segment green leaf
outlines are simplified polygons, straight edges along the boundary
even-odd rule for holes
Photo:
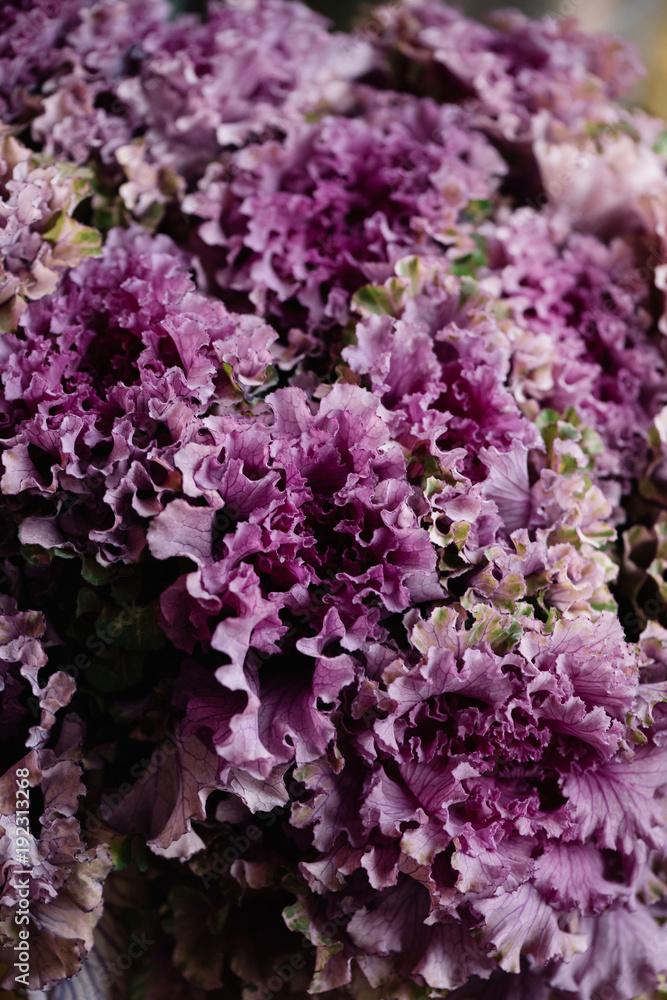
[[[408,278],[410,282],[410,287],[409,291],[411,296],[415,296],[419,292],[420,284],[420,258],[417,256],[413,256],[404,258],[397,262],[395,270],[397,275],[400,277]]]
[[[149,853],[144,840],[138,835],[133,834],[125,836],[115,836],[109,842],[109,847],[115,870],[119,871],[133,865],[139,872],[145,872],[148,868]],[[137,916],[134,921],[135,925],[141,922]]]
[[[550,425],[557,423],[560,418],[560,416],[557,411],[549,408],[545,408],[540,411],[535,421],[535,424],[541,432]]]
[[[523,630],[521,623],[509,615],[500,613],[486,605],[479,605],[472,610],[475,622],[468,634],[470,645],[474,646],[483,641],[488,642],[495,653],[499,655],[503,655],[511,650],[522,638]]]
[[[395,315],[395,309],[390,297],[389,293],[386,288],[380,286],[366,285],[357,291],[352,298],[352,309],[363,314],[384,315]]]
[[[101,253],[101,235],[96,229],[86,226],[80,226],[71,238],[71,242],[76,246],[83,248],[85,255],[90,256],[90,255],[99,256]]]
[[[55,244],[60,237],[65,224],[69,217],[66,211],[63,210],[56,214],[52,221],[50,226],[42,234],[44,239]]]
[[[49,565],[52,560],[55,553],[53,549],[48,550],[36,545],[22,545],[20,551],[22,559],[29,564],[36,566]]]
[[[492,204],[490,200],[484,199],[471,200],[467,205],[463,212],[464,218],[468,221],[479,223],[483,221],[491,214],[492,208]]]
[[[474,272],[474,269],[472,265],[472,254],[468,254],[455,259],[452,264],[451,269],[452,273],[457,277],[466,276],[473,276]]]
[[[81,572],[84,580],[94,586],[100,586],[109,583],[114,575],[114,568],[101,565],[94,557],[86,556],[83,563]]]
[[[97,592],[91,588],[87,587],[83,587],[78,590],[76,609],[76,617],[92,612],[99,612],[103,605],[102,600]]]
[[[310,917],[304,903],[298,900],[295,904],[285,907],[282,912],[285,923],[290,930],[301,934],[311,939],[311,924]]]
[[[459,305],[463,306],[477,294],[478,290],[478,283],[471,277],[467,276],[463,276],[461,281],[459,297]]]
[[[141,606],[128,602],[124,608],[108,605],[103,609],[96,622],[96,634],[104,641],[126,650],[159,650],[165,645],[165,637],[158,625],[156,611],[153,605]]]
[[[144,213],[139,220],[142,227],[151,233],[155,232],[163,217],[165,209],[163,203],[155,200]]]
[[[488,265],[488,257],[486,240],[478,234],[474,234],[473,238],[476,245],[475,249],[469,253],[455,259],[452,265],[452,271],[455,275],[460,277],[464,276],[475,277],[478,268]]]

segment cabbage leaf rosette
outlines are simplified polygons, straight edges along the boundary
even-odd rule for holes
[[[660,1000],[667,981],[667,126],[631,105],[641,65],[632,47],[611,36],[583,34],[573,20],[498,12],[482,25],[436,0],[401,0],[367,13],[347,35],[293,0],[211,1],[204,15],[175,15],[162,0],[0,0],[0,741],[0,987],[30,1000],[263,1000],[320,995],[329,1000]]]

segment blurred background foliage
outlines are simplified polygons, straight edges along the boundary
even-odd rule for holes
[[[667,118],[667,0],[514,0],[508,3],[501,0],[462,0],[456,5],[472,16],[481,16],[497,7],[515,7],[534,17],[548,13],[559,18],[576,17],[586,30],[609,30],[632,40],[641,50],[648,72],[647,76],[637,95],[638,100],[652,113]],[[374,5],[360,0],[308,0],[308,5],[327,16],[337,28],[345,30],[366,16]],[[171,0],[176,10],[201,12],[205,9],[206,0]]]

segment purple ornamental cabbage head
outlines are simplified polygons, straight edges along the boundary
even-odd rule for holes
[[[261,995],[272,967],[230,928],[231,956],[215,935],[229,912],[283,906],[284,925],[305,936],[315,957],[295,985],[337,998],[519,997],[629,1000],[654,987],[665,970],[667,657],[663,454],[667,381],[663,338],[665,172],[658,123],[617,103],[637,74],[636,58],[625,44],[580,33],[571,23],[505,13],[483,26],[432,0],[388,5],[353,35],[328,34],[324,21],[297,3],[266,0],[211,6],[207,19],[168,16],[162,2],[47,4],[0,5],[7,26],[0,44],[0,110],[5,121],[0,169],[0,301],[7,331],[0,344],[3,553],[12,595],[0,600],[2,733],[14,763],[0,780],[3,960],[15,944],[15,769],[45,803],[32,828],[31,908],[40,951],[31,986],[46,987],[76,973],[91,948],[108,868],[133,864],[138,839],[149,848],[150,885],[168,884],[157,934],[174,936],[146,961],[155,979],[144,1000],[156,1000],[165,967],[178,966],[178,997]],[[144,602],[132,626],[78,684],[57,666],[93,612],[97,638],[114,602],[127,594]],[[191,950],[192,898],[206,917],[215,968]],[[221,870],[218,849],[234,829],[245,854]],[[151,747],[134,785],[117,777],[146,743]],[[82,825],[83,810],[98,796],[106,803],[94,828]],[[100,259],[80,260],[97,248],[97,234],[72,215],[105,229]],[[643,631],[649,591],[658,595],[656,617]],[[112,884],[100,940],[115,920]]]

